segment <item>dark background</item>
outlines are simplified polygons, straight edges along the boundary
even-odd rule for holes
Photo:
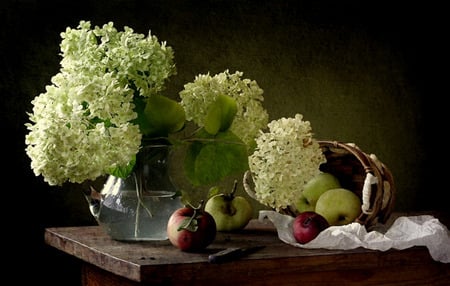
[[[172,78],[167,90],[168,95],[176,98],[184,83],[192,81],[197,74],[209,72],[213,75],[226,69],[244,71],[244,77],[256,80],[264,92],[264,104],[270,115],[270,120],[302,114],[310,122],[317,138],[353,142],[368,153],[374,153],[392,170],[397,188],[395,209],[399,211],[448,210],[444,196],[448,189],[446,181],[446,147],[444,137],[447,130],[446,105],[442,103],[448,91],[440,88],[449,81],[442,74],[447,74],[444,19],[441,15],[444,9],[430,2],[419,4],[382,1],[267,1],[145,1],[131,0],[91,1],[83,0],[71,1],[5,0],[0,5],[0,90],[3,163],[3,246],[8,249],[7,273],[18,285],[33,279],[33,284],[60,285],[79,285],[79,262],[43,244],[44,227],[88,225],[95,223],[77,186],[50,187],[31,171],[30,162],[24,151],[25,123],[31,110],[31,100],[42,92],[52,76],[58,72],[60,34],[67,26],[76,27],[80,20],[89,20],[96,26],[112,21],[120,31],[126,25],[141,33],[151,32],[174,49],[178,75]],[[37,272],[31,277],[25,274],[32,269]],[[18,275],[13,275],[9,268],[17,270]]]

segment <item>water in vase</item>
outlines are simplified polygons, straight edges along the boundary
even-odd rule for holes
[[[166,229],[168,220],[173,211],[182,206],[179,197],[174,197],[174,192],[154,191],[144,194],[139,198],[136,194],[136,190],[123,190],[114,196],[105,196],[100,210],[98,219],[111,237],[117,240],[135,241],[156,240],[163,240],[167,239]]]

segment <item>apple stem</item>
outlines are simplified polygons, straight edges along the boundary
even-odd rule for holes
[[[190,222],[197,217],[198,211],[202,208],[204,201],[205,200],[202,200],[198,203],[200,204],[196,207],[195,207],[190,204],[189,204],[194,211],[192,216],[190,220]]]
[[[200,204],[196,207],[195,207],[189,202],[187,203],[192,209],[197,210],[201,209],[204,203],[204,200],[202,200],[198,203]]]
[[[312,220],[312,218],[311,217],[307,217],[304,222],[303,224],[305,225],[309,225]]]
[[[202,199],[197,207],[195,207],[190,203],[188,201],[188,205],[194,210],[192,215],[186,223],[182,224],[178,227],[178,231],[180,231],[182,229],[186,229],[192,231],[196,231],[197,229],[196,223],[194,226],[192,225],[193,221],[197,219],[197,216],[199,211],[202,207],[204,202]]]
[[[237,180],[234,180],[234,181],[233,187],[230,193],[230,197],[233,197],[234,196],[237,189]]]

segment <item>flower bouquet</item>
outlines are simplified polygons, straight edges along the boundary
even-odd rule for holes
[[[182,101],[178,102],[162,94],[170,77],[176,74],[173,49],[164,42],[160,43],[156,36],[139,34],[125,26],[123,31],[118,31],[111,22],[101,27],[92,27],[89,21],[81,21],[76,29],[68,28],[61,35],[61,69],[51,80],[52,84],[46,87],[46,91],[33,99],[33,110],[29,115],[30,123],[25,124],[29,131],[25,138],[27,155],[31,158],[31,167],[37,176],[41,175],[49,185],[61,185],[66,182],[81,183],[109,174],[126,178],[133,169],[138,151],[149,142],[160,141],[172,144],[191,144],[186,163],[191,181],[197,185],[214,182],[231,173],[248,169],[247,157],[259,129],[264,128],[268,120],[268,114],[262,106],[263,91],[254,80],[241,79],[243,72],[231,73],[227,70],[217,75],[200,74],[179,93]],[[183,130],[188,122],[194,122],[197,127],[193,133],[181,139],[174,134]],[[213,168],[214,156],[228,155]],[[226,148],[221,151],[213,148]]]

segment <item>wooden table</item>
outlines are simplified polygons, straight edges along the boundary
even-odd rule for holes
[[[271,222],[261,222],[253,219],[244,230],[238,233],[218,233],[215,241],[201,253],[188,253],[180,251],[171,245],[169,241],[141,242],[121,242],[112,240],[99,226],[46,228],[45,239],[47,244],[75,257],[82,261],[82,285],[119,285],[123,286],[140,285],[303,285],[311,286],[320,285],[450,285],[450,264],[433,261],[425,247],[415,247],[401,251],[391,250],[384,252],[364,249],[346,250],[310,250],[293,247],[280,241]],[[264,248],[233,261],[219,264],[208,263],[208,255],[230,247],[240,247],[249,245],[263,245]]]

